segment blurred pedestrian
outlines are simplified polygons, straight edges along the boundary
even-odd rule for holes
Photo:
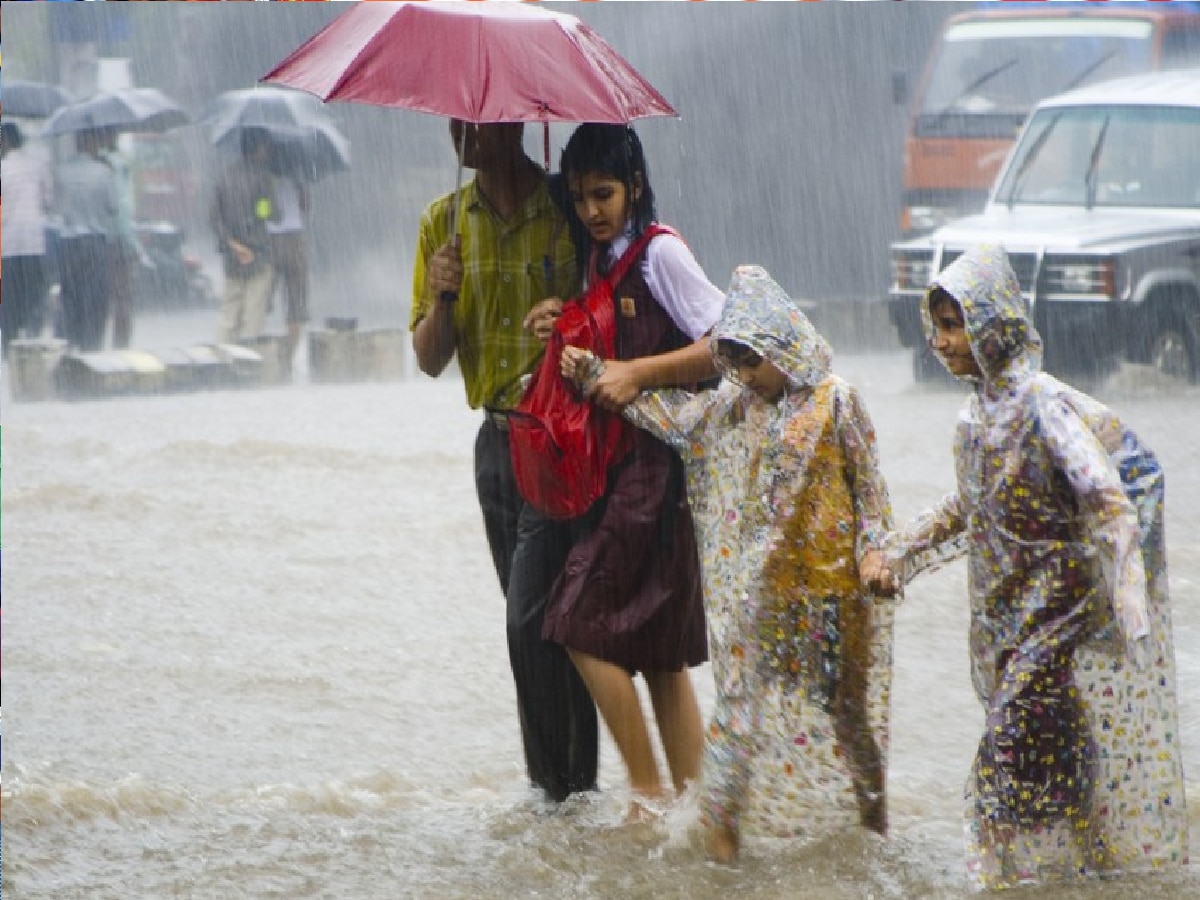
[[[115,173],[102,157],[103,135],[97,128],[78,131],[75,136],[76,153],[58,166],[56,174],[56,206],[61,222],[58,256],[60,268],[62,335],[77,350],[90,353],[102,349],[108,317],[110,281],[114,255],[119,247],[117,186]]]
[[[111,344],[116,349],[129,348],[132,339],[135,267],[152,265],[134,227],[134,190],[130,165],[118,144],[119,132],[112,128],[101,131],[101,155],[114,172],[117,194],[117,240],[112,253],[109,288],[112,323]]]
[[[983,246],[968,251],[936,277],[921,309],[932,346],[950,373],[974,386],[959,417],[954,442],[957,489],[884,543],[895,572],[878,571],[871,586],[884,591],[962,555],[967,555],[972,678],[986,721],[965,791],[965,832],[969,873],[979,887],[992,888],[1184,865],[1188,857],[1188,835],[1163,525],[1165,490],[1162,470],[1155,456],[1116,414],[1089,396],[1040,371],[1042,345],[1007,257],[999,247]]]
[[[664,787],[634,677],[640,672],[649,692],[671,782],[677,795],[699,776],[704,728],[689,671],[709,659],[698,556],[682,463],[667,445],[644,431],[632,434],[632,450],[609,467],[605,495],[572,525],[576,535],[547,605],[543,636],[565,646],[593,696],[625,764],[631,792],[630,820],[654,813],[671,793]],[[653,190],[641,143],[632,127],[587,123],[575,129],[562,153],[559,175],[564,179],[577,255],[590,286],[619,264],[625,270],[613,289],[616,358],[605,361],[605,369],[590,389],[589,398],[611,412],[621,410],[645,389],[698,383],[717,374],[707,335],[719,317],[725,296],[710,282],[682,238],[657,224]]]
[[[286,336],[283,354],[287,366],[290,371],[305,323],[309,321],[308,295],[309,291],[309,265],[307,224],[310,206],[310,196],[307,186],[297,178],[279,177],[276,181],[276,197],[279,208],[279,220],[267,222],[274,273],[273,293],[279,288],[285,299]]]
[[[46,248],[47,216],[53,201],[53,180],[49,166],[36,150],[25,145],[24,137],[17,123],[5,120],[0,126],[0,180],[8,201],[3,208],[3,264],[10,272],[0,305],[0,331],[3,341],[3,353],[6,358],[11,339],[40,337],[43,330],[45,297],[47,289]]]
[[[260,337],[263,333],[274,278],[267,224],[280,218],[275,192],[275,179],[268,167],[272,146],[268,133],[264,129],[248,128],[241,133],[240,158],[228,165],[218,178],[211,207],[210,222],[223,263],[225,281],[218,340],[229,343]]]
[[[470,408],[484,410],[474,449],[476,490],[495,570],[507,599],[507,639],[527,771],[531,782],[555,801],[595,788],[599,753],[598,725],[593,700],[562,647],[542,638],[543,615],[549,590],[570,545],[567,529],[525,503],[516,486],[509,446],[509,413],[522,395],[521,378],[537,367],[545,347],[525,318],[537,309],[539,322],[549,323],[578,286],[574,256],[563,217],[550,196],[546,173],[523,151],[521,123],[474,125],[451,119],[450,136],[464,166],[475,170],[475,178],[455,193],[438,198],[423,211],[414,266],[411,322],[414,350],[422,372],[437,378],[456,355]]]

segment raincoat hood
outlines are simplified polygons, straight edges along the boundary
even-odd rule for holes
[[[984,386],[1011,381],[1040,370],[1042,359],[1042,341],[1027,313],[1027,307],[1017,278],[1003,249],[994,245],[979,245],[967,251],[936,277],[922,302],[921,311],[926,334],[933,337],[933,325],[929,307],[930,293],[938,286],[959,300],[971,350],[982,372]],[[973,376],[963,380],[977,381]]]
[[[735,269],[727,292],[724,310],[712,333],[711,347],[719,369],[723,369],[717,350],[717,341],[723,339],[736,341],[753,349],[785,373],[790,383],[796,390],[815,387],[832,372],[832,350],[805,314],[760,265],[744,265]]]

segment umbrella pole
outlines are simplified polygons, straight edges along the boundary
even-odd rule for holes
[[[450,227],[449,231],[451,242],[456,236],[456,229],[458,213],[459,198],[459,194],[461,190],[463,166],[460,158],[457,168],[454,194],[450,206]]]
[[[465,150],[466,127],[462,127],[457,150],[457,165],[455,189],[451,203],[450,216],[450,237],[452,241],[456,235],[456,231],[459,197],[462,181],[463,161]]]
[[[553,292],[555,279],[554,265],[551,253],[553,249],[553,235],[550,244],[547,249],[547,253],[543,257],[543,273],[547,291]],[[543,121],[544,129],[544,147],[545,173],[548,178],[550,174],[550,134],[549,123],[548,119]]]
[[[465,148],[465,136],[466,130],[464,126],[459,142],[457,157],[457,163],[455,189],[450,205],[450,221],[449,236],[450,242],[457,247],[459,243],[456,230],[457,226],[459,199],[459,194],[461,190],[463,166],[463,156]],[[457,292],[443,291],[439,299],[445,302],[455,302],[458,298]]]

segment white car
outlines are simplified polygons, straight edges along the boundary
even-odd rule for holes
[[[1200,384],[1200,68],[1125,77],[1049,98],[1037,105],[993,186],[985,212],[951,222],[925,237],[893,244],[889,313],[904,345],[913,347],[917,380],[928,380],[935,371],[922,332],[918,305],[933,276],[971,245],[983,242],[1001,244],[1009,255],[1046,346],[1045,368],[1065,376],[1102,374],[1122,359],[1151,364],[1167,374]]]

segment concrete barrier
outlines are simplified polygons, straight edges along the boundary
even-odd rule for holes
[[[360,381],[386,381],[402,379],[406,374],[406,349],[408,345],[408,332],[404,329],[383,329],[368,331],[337,329],[319,329],[308,332],[308,343],[310,380],[317,383],[340,383]]]
[[[12,399],[16,402],[46,401],[55,398],[54,372],[60,360],[67,350],[67,342],[59,339],[17,339],[10,342],[8,374]]]
[[[257,374],[257,382],[266,385],[287,383],[291,381],[291,360],[286,357],[286,337],[281,335],[261,335],[255,338],[248,338],[240,340],[240,346],[248,349],[259,355],[259,368]],[[230,359],[237,364],[231,351]],[[228,349],[232,345],[220,345]]]
[[[166,388],[166,365],[152,354],[140,351],[121,350],[89,353],[66,353],[59,361],[54,372],[54,385],[57,396],[64,399],[80,399],[163,392]]]

